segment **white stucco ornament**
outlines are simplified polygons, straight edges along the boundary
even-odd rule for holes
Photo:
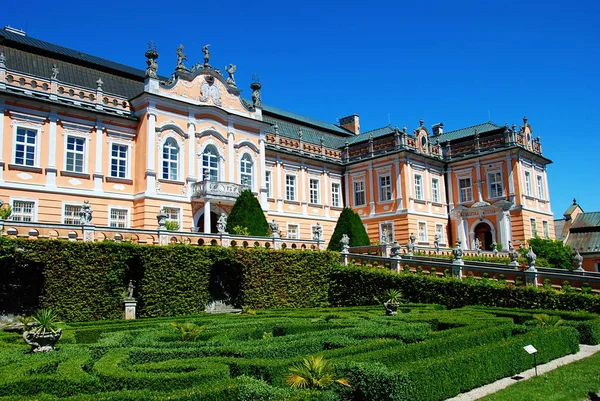
[[[121,191],[125,189],[125,186],[122,184],[114,184],[113,187],[115,190],[119,190]]]
[[[72,185],[77,186],[82,184],[82,182],[80,180],[73,178],[69,179],[68,182]]]
[[[33,176],[31,174],[23,172],[20,173],[16,176],[24,180],[28,180],[33,178]]]

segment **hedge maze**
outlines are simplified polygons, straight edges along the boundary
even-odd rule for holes
[[[63,337],[56,352],[31,355],[18,333],[0,333],[0,400],[317,400],[377,400],[441,400],[500,378],[512,375],[533,366],[533,360],[521,347],[532,343],[538,350],[538,364],[577,351],[580,341],[597,342],[600,325],[593,314],[561,314],[562,318],[574,324],[554,327],[530,325],[532,311],[516,311],[472,308],[448,310],[441,306],[405,305],[397,316],[385,316],[381,307],[322,308],[260,311],[256,314],[196,315],[187,317],[142,319],[134,321],[108,321],[65,324]],[[290,367],[310,355],[320,355],[334,364],[336,377],[347,379],[355,390],[334,384],[322,391],[292,389],[285,383]],[[182,333],[172,326],[173,321],[181,325],[189,321],[202,328],[188,341],[182,341]]]

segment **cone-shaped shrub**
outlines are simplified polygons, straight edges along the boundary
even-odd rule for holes
[[[234,234],[234,227],[244,227],[248,229],[248,235],[253,236],[266,236],[269,227],[263,211],[257,199],[250,190],[245,190],[240,193],[227,220],[226,232]]]
[[[342,248],[341,241],[343,234],[347,234],[350,239],[350,246],[361,246],[370,245],[370,240],[364,227],[360,216],[351,209],[347,207],[343,209],[343,210],[338,219],[335,229],[328,246],[328,250],[341,251]]]

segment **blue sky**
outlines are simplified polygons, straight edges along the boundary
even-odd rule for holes
[[[548,169],[552,208],[558,218],[575,198],[585,211],[600,211],[600,184],[596,174],[600,164],[600,82],[598,75],[600,60],[600,1],[410,1],[380,2],[329,1],[275,2],[247,1],[195,2],[103,1],[81,8],[81,2],[27,1],[27,10],[0,15],[0,24],[25,29],[30,36],[143,69],[147,41],[154,40],[159,52],[159,74],[170,76],[176,64],[175,50],[180,43],[185,46],[189,66],[202,59],[202,45],[211,44],[211,64],[219,69],[232,62],[237,65],[236,81],[247,98],[252,75],[257,73],[263,86],[262,97],[264,103],[333,123],[341,117],[354,113],[359,114],[363,132],[390,124],[413,129],[422,117],[428,127],[442,121],[447,131],[491,120],[499,124],[521,124],[523,115],[527,116],[536,136],[540,135],[544,154],[554,162]]]

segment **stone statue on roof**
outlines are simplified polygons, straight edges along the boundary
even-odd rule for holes
[[[187,55],[183,53],[184,47],[181,43],[178,47],[176,52],[177,56],[177,63],[176,70],[179,71],[186,71],[187,69],[182,61],[186,60],[187,62]]]
[[[51,80],[57,80],[57,77],[59,73],[59,69],[57,65],[55,64],[53,64],[52,69]]]
[[[203,47],[202,51],[204,54],[204,65],[205,67],[209,67],[210,53],[209,48],[210,44],[208,44]]]
[[[236,65],[233,64],[229,64],[229,66],[225,66],[225,70],[228,74],[227,82],[229,85],[236,86],[234,75],[234,74],[236,71]]]

